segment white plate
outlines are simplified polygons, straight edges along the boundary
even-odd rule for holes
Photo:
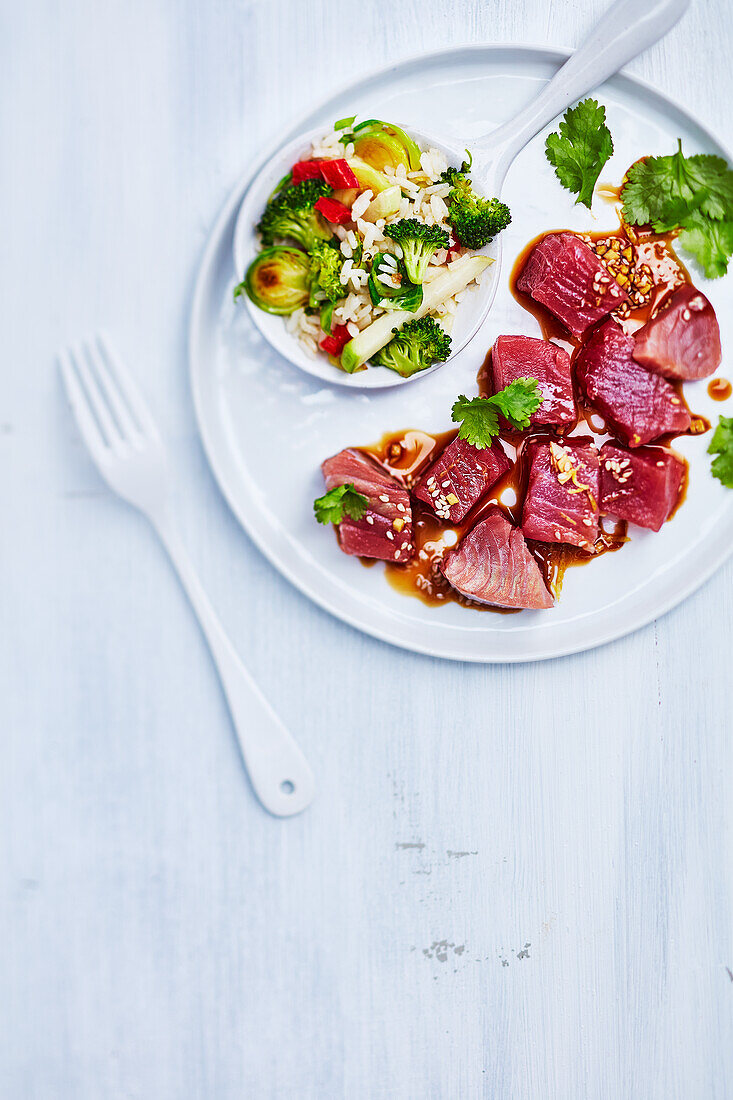
[[[676,445],[690,461],[689,496],[675,518],[656,535],[633,527],[631,544],[567,574],[560,602],[553,610],[505,616],[449,604],[435,608],[397,592],[386,581],[381,563],[369,569],[339,551],[333,532],[314,523],[311,501],[322,492],[320,460],[345,446],[371,443],[388,431],[411,427],[441,430],[450,427],[450,405],[458,393],[475,393],[475,376],[487,349],[501,332],[538,333],[536,321],[512,299],[507,286],[513,259],[532,236],[550,229],[600,229],[616,225],[615,209],[596,197],[593,214],[573,205],[572,196],[561,188],[544,156],[544,134],[540,134],[518,158],[507,179],[503,195],[513,211],[513,223],[503,236],[504,264],[493,309],[472,344],[444,369],[403,388],[355,393],[303,375],[269,348],[242,306],[234,308],[231,236],[241,198],[259,165],[235,187],[213,230],[197,280],[190,326],[191,379],[197,416],[206,452],[225,497],[257,546],[287,578],[321,606],[361,630],[404,648],[456,660],[506,662],[551,658],[608,642],[644,625],[688,596],[724,561],[733,545],[733,495],[709,475],[708,436],[680,439]],[[533,47],[481,46],[449,50],[408,61],[365,79],[324,103],[282,136],[260,163],[296,134],[354,112],[410,121],[419,129],[477,135],[510,117],[566,59],[567,52]],[[606,107],[616,150],[599,181],[619,182],[624,170],[640,155],[672,152],[681,136],[686,153],[713,152],[732,159],[718,141],[679,106],[639,80],[621,74],[597,92]],[[692,272],[718,312],[725,354],[733,345],[733,276],[709,284]],[[709,400],[704,382],[685,387],[692,410],[714,420],[731,407]]]

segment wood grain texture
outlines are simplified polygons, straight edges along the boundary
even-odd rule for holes
[[[733,561],[679,609],[627,639],[590,653],[545,664],[498,668],[454,665],[406,654],[359,635],[306,602],[256,552],[222,501],[198,443],[185,370],[185,322],[196,265],[209,227],[231,184],[273,129],[372,64],[447,45],[485,40],[575,45],[605,4],[530,0],[401,0],[397,3],[194,0],[36,0],[0,6],[0,188],[4,259],[0,272],[5,350],[0,401],[0,623],[0,855],[0,1094],[10,1100],[240,1100],[420,1100],[424,1098],[722,1100],[733,1095],[733,941],[731,933],[731,654],[733,650]],[[321,790],[310,812],[286,823],[264,815],[246,787],[221,692],[183,595],[146,524],[107,493],[88,462],[62,398],[52,358],[57,346],[106,324],[140,380],[174,452],[177,507],[194,560],[242,655],[310,755]],[[730,0],[695,0],[684,22],[630,69],[676,94],[730,142]],[[344,28],[359,21],[364,41],[344,50]]]

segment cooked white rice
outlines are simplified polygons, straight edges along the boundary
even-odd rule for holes
[[[340,242],[340,249],[345,261],[341,273],[341,284],[349,290],[347,296],[338,302],[333,312],[333,325],[347,325],[350,335],[355,336],[385,311],[373,305],[368,290],[369,273],[366,267],[354,265],[354,254],[362,242],[362,264],[371,260],[373,254],[379,251],[397,256],[402,255],[399,246],[384,234],[385,225],[410,217],[429,225],[435,225],[449,232],[451,245],[456,244],[448,220],[448,209],[445,200],[451,188],[439,179],[449,164],[440,149],[428,148],[421,153],[420,170],[408,172],[402,164],[395,170],[387,166],[383,172],[402,189],[401,209],[395,215],[372,222],[363,217],[374,196],[370,190],[359,193],[352,207],[354,226],[334,225],[334,232]],[[287,329],[296,336],[309,354],[313,356],[319,354],[318,342],[322,335],[318,315],[308,315],[304,309],[298,309],[286,319]],[[353,142],[344,146],[339,139],[339,133],[332,131],[313,144],[308,156],[314,158],[348,158],[354,155]],[[445,300],[433,313],[448,333],[452,329],[458,304],[467,292],[463,291]],[[429,281],[450,267],[447,249],[440,249],[432,256],[425,280]],[[450,253],[452,263],[469,251],[459,247]]]

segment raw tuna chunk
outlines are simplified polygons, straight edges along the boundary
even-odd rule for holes
[[[491,508],[484,519],[463,538],[457,548],[448,552],[441,565],[442,572],[451,585],[464,595],[476,601],[500,607],[534,609],[545,609],[553,606],[553,599],[544,582],[539,567],[529,551],[521,531],[513,526],[498,508]]]
[[[537,379],[543,398],[542,404],[530,418],[532,424],[541,425],[551,424],[561,426],[575,422],[576,415],[569,356],[565,350],[550,342],[522,335],[503,335],[498,337],[492,348],[491,363],[494,393],[520,378],[529,377]]]
[[[658,531],[678,502],[685,475],[685,463],[671,452],[658,448],[640,448],[632,451],[621,448],[611,443],[605,443],[601,450],[600,510],[602,514],[612,514],[643,527]]]
[[[562,232],[545,236],[532,250],[517,281],[518,290],[526,293],[556,316],[574,336],[582,335],[588,327],[617,309],[628,297],[590,246],[573,233]]]
[[[384,470],[375,459],[357,449],[346,449],[321,463],[327,490],[351,482],[357,491],[368,497],[369,505],[361,519],[356,520],[346,517],[337,527],[340,546],[344,553],[399,562],[409,561],[414,554],[412,515],[409,495],[399,482]]]
[[[591,551],[598,533],[599,459],[597,449],[590,440],[562,443],[538,442],[528,445],[530,467],[527,491],[524,502],[522,527],[525,537],[546,542],[568,543]]]
[[[577,355],[576,376],[589,401],[612,425],[623,440],[633,447],[653,441],[668,432],[685,432],[690,426],[690,414],[670,383],[636,363],[633,358],[634,338],[626,335],[612,318],[595,330]]]
[[[681,380],[694,380],[712,375],[720,364],[722,356],[719,327],[714,309],[706,297],[692,286],[685,285],[672,294],[667,305],[635,335],[634,359],[643,366],[670,379]]]
[[[497,441],[489,448],[480,449],[457,437],[444,450],[439,457],[427,470],[414,489],[414,495],[432,508],[438,518],[454,523],[461,522],[470,510],[511,467],[511,463]]]

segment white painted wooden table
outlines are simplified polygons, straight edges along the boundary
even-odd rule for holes
[[[4,0],[0,8],[3,371],[0,395],[0,856],[0,1094],[4,1100],[240,1100],[420,1100],[434,1098],[698,1100],[733,1096],[732,777],[733,561],[677,611],[632,637],[584,656],[524,667],[467,667],[407,655],[359,635],[309,604],[260,557],[223,504],[198,443],[186,375],[185,326],[194,274],[208,228],[234,179],[275,127],[374,62],[470,40],[575,44],[604,3],[503,0],[179,2],[172,0]],[[147,526],[108,494],[91,467],[63,401],[52,358],[60,343],[106,324],[146,390],[175,453],[178,510],[193,555],[239,649],[305,748],[319,778],[318,801],[299,820],[275,821],[255,804],[244,778],[220,689],[184,597]],[[680,97],[731,141],[731,0],[693,0],[694,9],[665,42],[631,67]],[[359,20],[364,40],[348,37]]]

